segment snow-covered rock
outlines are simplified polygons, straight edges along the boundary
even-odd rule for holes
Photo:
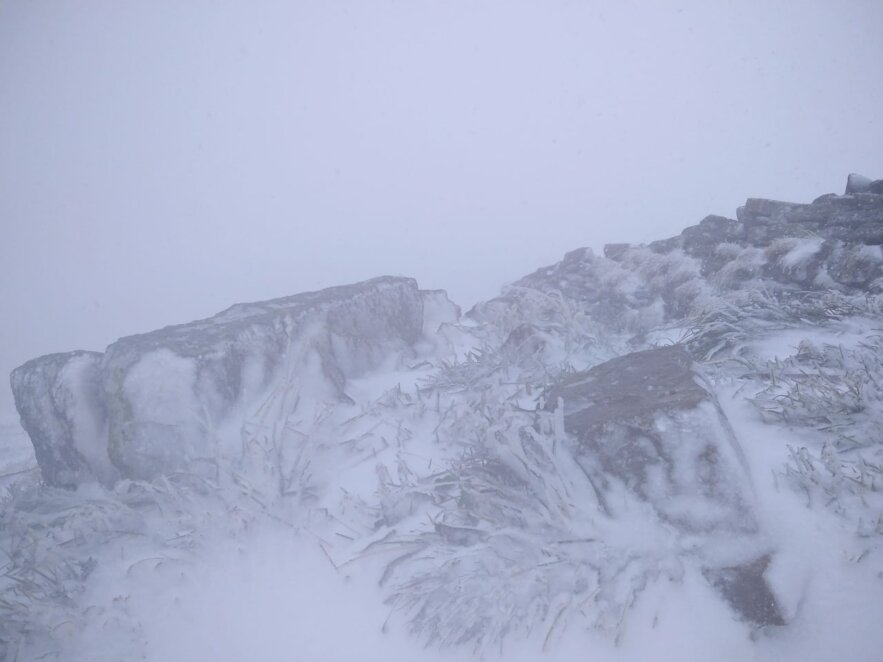
[[[346,381],[376,367],[393,353],[409,353],[424,334],[424,296],[413,279],[384,277],[360,283],[258,303],[236,305],[211,318],[121,339],[109,346],[104,354],[78,352],[39,358],[20,367],[12,375],[17,405],[37,451],[37,458],[48,483],[70,487],[92,477],[112,478],[111,462],[123,477],[150,478],[164,472],[179,471],[214,474],[219,462],[236,457],[240,451],[238,427],[276,380],[298,381],[311,398],[347,402]],[[433,304],[433,318],[442,321],[456,318],[456,309],[441,294],[426,295]],[[86,421],[96,421],[87,432]]]
[[[682,346],[672,345],[627,354],[567,377],[549,390],[546,396],[546,409],[563,406],[565,430],[578,440],[581,453],[599,461],[606,477],[619,479],[631,490],[652,504],[661,517],[684,530],[692,532],[723,528],[738,532],[754,532],[757,527],[750,510],[750,494],[742,452],[714,397],[701,383],[690,356]]]
[[[210,319],[121,339],[107,348],[102,366],[103,390],[108,415],[109,453],[124,475],[143,478],[170,471],[213,471],[218,463],[239,453],[238,438],[225,448],[224,427],[231,423],[236,427],[276,380],[298,380],[312,398],[347,402],[346,380],[377,366],[393,352],[407,352],[421,338],[423,327],[423,299],[414,280],[400,278],[383,278],[260,303],[236,305]]]
[[[77,351],[47,355],[31,360],[13,371],[10,381],[22,425],[30,437],[44,481],[51,486],[72,487],[86,481],[112,481],[117,474],[108,458],[105,431],[106,419],[100,390],[100,369],[101,353]]]
[[[754,510],[754,499],[744,454],[718,402],[695,369],[691,357],[681,345],[671,345],[624,355],[564,379],[547,391],[547,409],[563,408],[564,429],[579,442],[577,460],[588,473],[594,473],[599,497],[608,516],[617,517],[617,500],[610,492],[610,481],[616,481],[651,505],[661,519],[680,530],[691,542],[691,554],[697,555],[707,575],[744,619],[761,625],[784,624],[775,599],[762,576],[768,557]],[[735,552],[738,562],[720,562],[722,548]],[[739,551],[731,540],[740,538]]]
[[[824,195],[809,205],[751,198],[737,210],[737,219],[711,215],[676,236],[642,245],[610,244],[600,257],[587,248],[569,251],[560,262],[540,269],[507,287],[501,296],[476,306],[467,316],[481,323],[494,325],[506,333],[524,323],[573,332],[575,321],[598,337],[609,338],[628,333],[632,349],[648,347],[648,331],[664,326],[696,330],[703,340],[693,338],[688,346],[698,359],[723,348],[709,338],[722,327],[723,318],[746,317],[757,323],[796,323],[808,316],[827,316],[834,299],[847,308],[854,307],[869,294],[883,293],[883,196],[865,189],[844,196]]]
[[[451,301],[444,290],[422,290],[421,295],[423,300],[424,320],[424,334],[429,335],[434,334],[442,324],[456,324],[460,319],[461,311],[459,306]]]

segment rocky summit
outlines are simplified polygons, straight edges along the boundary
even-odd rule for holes
[[[443,292],[420,290],[413,279],[387,277],[261,303],[237,305],[211,318],[122,339],[100,352],[75,352],[35,358],[12,372],[11,383],[23,427],[32,441],[43,480],[18,484],[0,510],[0,545],[10,559],[0,589],[0,658],[13,650],[62,658],[87,636],[100,636],[108,658],[137,644],[145,626],[126,601],[92,588],[93,574],[129,581],[141,559],[164,559],[152,577],[184,577],[221,532],[247,550],[250,530],[259,522],[272,522],[318,545],[334,567],[375,574],[394,621],[427,645],[490,651],[509,641],[537,637],[546,650],[570,632],[597,631],[618,644],[648,621],[666,623],[666,616],[646,617],[656,594],[725,616],[744,630],[751,652],[774,659],[779,643],[837,604],[830,578],[849,582],[862,597],[883,593],[883,181],[850,174],[844,195],[826,194],[807,204],[751,199],[730,218],[711,215],[677,235],[645,245],[610,244],[599,254],[581,247],[505,288],[497,298],[478,304],[464,316]],[[89,619],[96,612],[116,623],[110,634]]]

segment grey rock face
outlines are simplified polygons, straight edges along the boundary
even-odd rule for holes
[[[349,286],[337,287],[260,303],[236,305],[211,318],[122,339],[109,346],[104,355],[80,352],[39,358],[16,369],[12,378],[16,402],[37,453],[37,458],[48,483],[72,487],[96,474],[95,461],[78,448],[100,446],[123,477],[148,479],[169,471],[210,472],[219,460],[240,452],[236,444],[225,446],[222,431],[255,405],[279,379],[313,398],[347,401],[346,380],[375,367],[393,351],[407,351],[423,335],[424,299],[413,279],[384,277]],[[74,424],[74,414],[101,422],[86,444],[86,434]],[[74,377],[73,366],[81,366]]]
[[[689,354],[678,345],[627,354],[571,376],[548,391],[546,408],[554,409],[563,403],[564,430],[579,443],[582,464],[598,473],[599,494],[604,497],[609,479],[618,479],[626,488],[650,504],[662,519],[709,545],[718,545],[737,536],[744,542],[758,536],[759,528],[753,511],[750,481],[741,450],[720,407],[695,372]],[[767,563],[759,564],[761,551],[731,567],[708,569],[706,575],[744,619],[762,625],[783,623],[775,600],[762,575]],[[615,516],[615,504],[605,506]],[[763,549],[758,537],[757,550]]]
[[[523,306],[526,290],[538,292],[559,300],[588,317],[606,332],[634,332],[637,336],[656,325],[684,323],[689,326],[711,309],[739,305],[740,292],[756,290],[787,298],[789,292],[820,293],[833,290],[847,296],[883,292],[883,195],[876,194],[876,181],[851,189],[849,195],[824,195],[810,205],[751,198],[738,210],[736,219],[711,215],[676,236],[646,245],[608,244],[602,258],[586,248],[568,252],[559,263],[544,267],[516,282],[500,297],[479,305],[468,314],[476,320],[491,323],[498,318],[510,319],[509,331],[520,323],[535,323],[536,306]]]
[[[689,255],[707,258],[715,255],[715,248],[722,243],[733,243],[744,239],[744,229],[741,222],[719,216],[711,215],[702,220],[698,225],[687,228],[681,233],[681,241],[684,251]],[[713,270],[706,267],[706,271]]]
[[[883,201],[876,195],[866,191],[849,195],[825,197],[810,204],[797,204],[766,200],[750,199],[737,211],[738,220],[746,225],[744,240],[753,245],[766,245],[775,238],[786,236],[805,236],[812,234],[825,238],[869,244],[883,244],[883,230],[879,227],[883,219]]]
[[[719,250],[721,244],[749,248],[770,249],[769,258],[778,257],[778,245],[787,240],[819,239],[819,249],[815,265],[801,278],[780,269],[771,260],[764,270],[764,277],[813,289],[820,287],[812,279],[825,265],[825,260],[839,245],[856,246],[877,246],[883,244],[883,197],[877,194],[876,182],[851,174],[845,196],[830,194],[821,196],[810,204],[801,204],[762,199],[749,198],[737,211],[737,220],[716,216],[709,216],[697,225],[686,228],[680,236],[650,245],[655,250],[665,253],[680,247],[686,253],[701,260],[703,276],[709,276],[718,272],[729,262]],[[832,274],[834,281],[842,285],[866,287],[873,278],[858,282],[853,279],[838,279],[841,270]]]
[[[585,371],[574,374],[550,389],[547,397],[548,407],[556,408],[558,397],[565,401],[565,421],[569,427],[580,431],[580,435],[588,440],[617,421],[627,420],[637,422],[650,420],[659,412],[693,409],[710,395],[697,381],[689,354],[677,344],[633,353],[618,357]]]
[[[625,243],[616,243],[612,244],[606,244],[603,248],[604,257],[615,261],[621,258],[627,251],[630,247],[630,245]]]
[[[741,452],[713,396],[700,383],[690,356],[681,346],[675,345],[626,354],[571,376],[548,391],[546,407],[555,409],[563,401],[565,430],[578,440],[584,453],[598,459],[605,473],[620,479],[632,490],[652,503],[662,517],[688,530],[700,531],[724,527],[740,531],[755,531],[756,524],[748,506],[751,498],[743,486],[745,473]],[[713,508],[681,509],[676,503],[679,497],[714,502]],[[706,514],[715,511],[715,521],[708,521]]]
[[[116,476],[107,455],[105,431],[105,419],[100,390],[100,353],[77,351],[40,357],[24,364],[12,372],[10,381],[22,425],[32,440],[36,456],[44,481],[51,486],[72,488],[85,481],[95,480],[110,481]]]
[[[354,285],[333,288],[261,303],[236,305],[210,319],[122,339],[107,348],[102,367],[103,389],[108,415],[110,457],[126,476],[148,478],[165,471],[210,469],[219,458],[236,450],[219,448],[217,432],[234,414],[248,408],[277,379],[309,383],[309,396],[346,401],[345,380],[374,367],[392,351],[404,350],[422,335],[423,301],[413,279],[381,278]]]

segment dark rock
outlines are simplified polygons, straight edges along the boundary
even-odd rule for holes
[[[742,221],[768,222],[781,219],[789,212],[802,205],[793,203],[766,199],[748,198],[744,206],[737,209],[737,220]]]
[[[687,254],[702,259],[702,275],[714,273],[724,265],[722,259],[716,248],[723,243],[739,243],[744,241],[745,235],[745,227],[742,222],[720,216],[711,215],[705,218],[697,225],[686,228],[681,234],[681,245]]]
[[[619,260],[627,252],[630,247],[630,244],[624,243],[616,243],[614,244],[606,244],[603,249],[604,256],[609,259],[614,260]]]
[[[706,569],[704,573],[709,582],[715,587],[729,604],[744,619],[758,626],[782,626],[786,624],[781,612],[776,598],[772,592],[764,576],[770,561],[770,555],[764,555],[754,561],[737,566],[714,569]]]
[[[825,195],[808,204],[751,198],[738,211],[737,220],[712,215],[674,237],[643,245],[611,244],[605,246],[605,259],[596,258],[587,248],[569,252],[561,262],[544,267],[514,283],[503,296],[477,306],[468,316],[491,324],[504,319],[507,334],[520,323],[531,323],[556,307],[581,314],[602,332],[632,332],[637,348],[649,327],[667,322],[690,323],[724,301],[738,296],[741,291],[758,288],[768,292],[799,289],[818,293],[832,287],[848,295],[879,291],[883,286],[882,262],[870,248],[883,245],[883,196],[862,192],[843,196]],[[543,294],[549,298],[548,305],[542,303]]]
[[[883,179],[879,180],[876,180],[871,183],[868,188],[868,192],[877,195],[883,195]]]
[[[738,216],[746,225],[745,240],[748,244],[761,247],[769,245],[774,240],[786,237],[803,237],[812,235],[853,243],[876,244],[883,243],[883,202],[876,196],[864,193],[850,196],[823,196],[810,204],[798,204],[756,199],[749,199],[739,212]]]
[[[660,254],[668,253],[676,249],[681,247],[681,236],[666,239],[654,241],[648,244],[648,248],[655,253]]]

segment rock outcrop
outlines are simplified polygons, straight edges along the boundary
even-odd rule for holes
[[[597,337],[607,337],[624,333],[633,335],[632,349],[648,346],[645,333],[665,325],[702,329],[703,340],[694,339],[689,348],[697,358],[706,358],[724,346],[711,337],[716,331],[712,321],[752,315],[755,321],[796,319],[824,311],[819,300],[833,297],[845,303],[883,292],[883,195],[877,193],[877,181],[865,185],[850,184],[848,194],[822,196],[809,205],[750,198],[733,219],[711,215],[677,236],[643,245],[612,244],[605,247],[603,257],[584,247],[567,253],[560,262],[540,269],[510,285],[499,298],[479,304],[466,315],[480,322],[495,325],[507,334],[521,324],[548,320],[543,329],[569,327],[577,316],[583,316]]]
[[[847,187],[848,193],[842,196],[828,195],[818,198],[809,205],[750,198],[737,211],[737,220],[711,215],[696,225],[686,229],[675,239],[650,244],[651,248],[664,253],[678,247],[701,262],[703,276],[712,277],[738,256],[739,250],[759,249],[760,275],[771,280],[812,289],[822,289],[838,285],[845,288],[881,288],[877,281],[883,274],[883,254],[878,247],[883,245],[883,197],[869,191],[870,185],[861,189]],[[839,266],[845,261],[858,259],[867,263],[862,269],[860,278],[849,275]]]
[[[706,566],[705,573],[742,618],[759,625],[784,625],[773,594],[762,576],[767,564],[758,559],[768,559],[754,511],[751,481],[741,448],[714,395],[705,387],[687,351],[678,344],[627,354],[568,377],[547,391],[547,410],[562,406],[565,431],[578,442],[578,459],[588,471],[597,470],[600,495],[610,516],[616,516],[614,500],[604,498],[606,484],[615,479],[653,508],[659,517],[692,538],[695,552]],[[741,554],[749,557],[724,568],[708,566],[709,561],[701,558],[704,546],[715,548],[731,546],[731,539],[741,539]]]
[[[850,195],[856,193],[871,193],[879,195],[883,195],[883,180],[874,180],[856,173],[851,173],[848,177],[845,194]]]
[[[85,481],[111,482],[116,474],[107,457],[105,437],[106,418],[101,397],[100,369],[101,353],[78,351],[48,355],[31,360],[12,372],[11,385],[22,424],[31,439],[44,482],[51,485],[72,488]]]
[[[346,402],[346,380],[376,367],[396,351],[408,353],[424,333],[424,299],[431,302],[435,317],[457,317],[456,308],[437,293],[423,294],[412,279],[386,277],[260,303],[236,305],[212,318],[122,339],[109,346],[104,354],[78,352],[43,357],[27,363],[13,372],[12,385],[23,424],[31,436],[46,482],[70,488],[83,480],[112,477],[117,470],[122,477],[149,478],[168,471],[212,472],[218,463],[239,453],[236,427],[245,411],[256,405],[273,383],[281,379],[308,385],[309,397]],[[94,421],[93,429],[85,431],[86,419]]]
[[[347,401],[346,380],[376,366],[392,352],[405,351],[422,336],[423,302],[415,281],[408,279],[382,278],[361,283],[259,303],[237,305],[209,319],[119,340],[107,348],[102,365],[103,390],[108,416],[108,451],[113,462],[127,476],[148,478],[165,471],[209,469],[224,457],[236,456],[238,446],[223,448],[222,427],[248,410],[277,378],[308,383],[311,398]]]

